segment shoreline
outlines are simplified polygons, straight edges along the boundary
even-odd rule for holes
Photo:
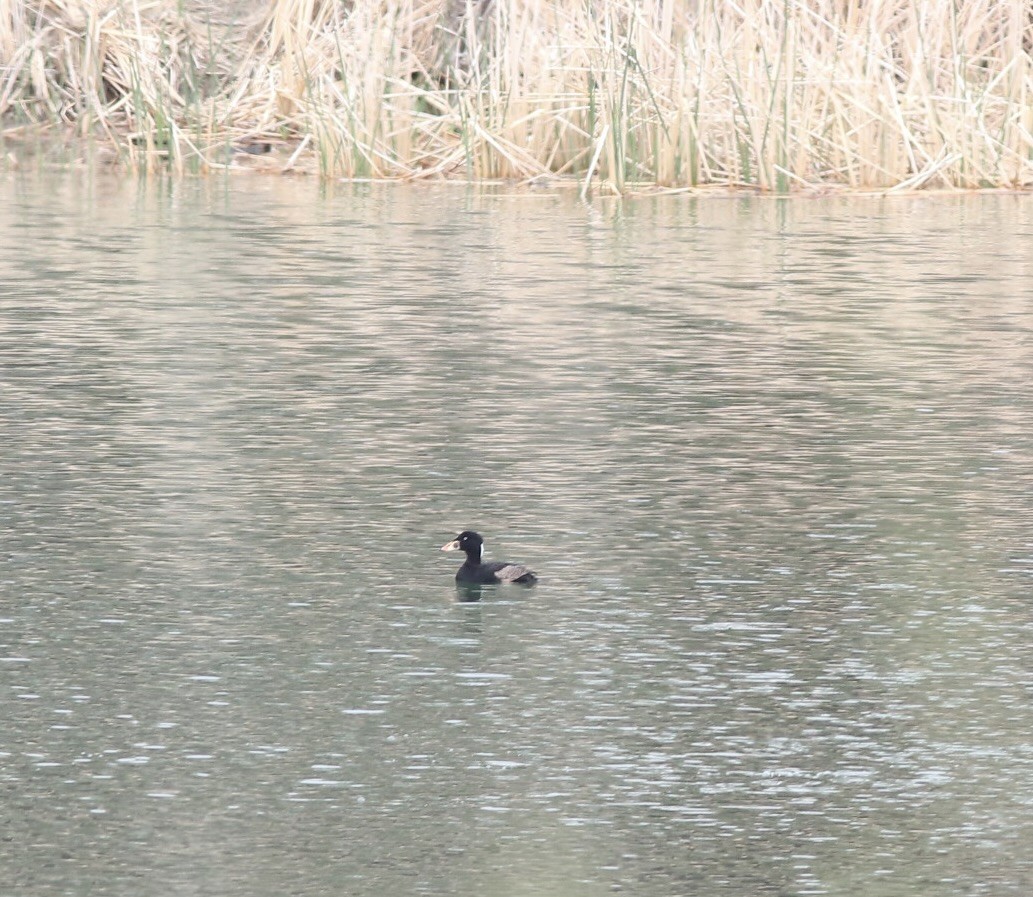
[[[136,166],[122,160],[110,145],[75,139],[75,143],[89,145],[87,152],[76,154],[56,152],[48,156],[48,149],[68,147],[68,142],[55,139],[33,141],[33,152],[18,152],[5,145],[4,135],[0,128],[0,175],[38,170],[103,172],[120,177],[190,178],[251,177],[311,180],[328,184],[437,188],[512,189],[529,196],[577,193],[583,199],[593,200],[685,196],[694,198],[779,200],[792,199],[816,200],[842,198],[943,198],[989,196],[1033,197],[1033,185],[1016,187],[1007,185],[974,187],[930,186],[852,187],[834,183],[810,185],[782,193],[749,184],[708,183],[691,186],[666,186],[645,182],[625,182],[620,192],[612,183],[596,181],[589,183],[573,176],[562,176],[548,173],[527,178],[467,178],[461,175],[360,177],[322,175],[312,158],[285,168],[283,164],[297,147],[288,147],[279,154],[271,153],[257,157],[243,152],[233,152],[234,161],[224,164],[206,164],[177,171],[168,165]]]

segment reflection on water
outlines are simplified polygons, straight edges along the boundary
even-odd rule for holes
[[[0,182],[0,552],[0,766],[5,816],[0,878],[12,894],[326,894],[1027,894],[1033,885],[1033,797],[1031,447],[1033,198],[987,197],[792,201],[666,198],[584,208],[571,198],[430,188],[347,188],[328,195],[305,183],[256,179],[173,184],[8,176]],[[457,601],[454,561],[436,546],[467,525],[484,532],[491,557],[523,559],[543,576],[536,589],[486,588],[476,603]]]

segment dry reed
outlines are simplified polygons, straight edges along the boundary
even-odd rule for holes
[[[413,178],[456,174],[479,179],[570,175],[620,192],[642,183],[677,188],[713,184],[786,192],[801,188],[913,189],[925,187],[1033,187],[1033,10],[1025,0],[871,0],[602,0],[580,3],[518,0],[275,0],[246,19],[168,0],[0,0],[0,118],[8,135],[18,128],[61,125],[109,141],[131,165],[209,168],[231,164],[231,145],[268,141],[285,147],[286,167],[312,166],[328,177]]]

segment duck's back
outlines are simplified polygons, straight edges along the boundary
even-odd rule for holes
[[[524,565],[501,562],[492,562],[476,564],[465,564],[461,566],[456,576],[458,582],[481,584],[512,583],[527,585],[532,585],[537,582],[537,577],[534,572]]]

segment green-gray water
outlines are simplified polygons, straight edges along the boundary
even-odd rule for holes
[[[1033,197],[796,200],[658,198],[582,207],[573,197],[444,188],[345,187],[330,195],[307,183],[258,178],[160,183],[10,173],[0,178],[0,893],[14,897],[442,895],[1028,895],[1033,881]],[[538,588],[488,590],[476,604],[456,601],[455,558],[437,547],[467,526],[484,533],[490,557],[527,562],[542,576]]]

